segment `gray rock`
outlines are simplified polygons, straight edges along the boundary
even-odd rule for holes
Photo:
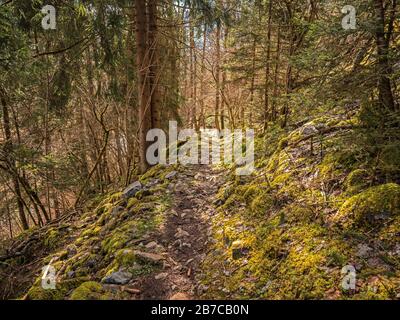
[[[137,181],[131,184],[123,191],[122,196],[123,198],[128,199],[134,197],[138,192],[142,190],[143,186],[142,185],[139,181]]]
[[[147,183],[146,186],[148,188],[153,187],[159,184],[160,182],[160,180],[158,179],[153,179]]]
[[[143,252],[139,251],[135,251],[135,256],[140,260],[145,263],[148,263],[158,265],[162,264],[162,262],[165,258],[162,256],[158,254]]]
[[[111,284],[124,285],[128,283],[132,278],[132,274],[130,272],[122,271],[117,271],[103,278],[102,282],[106,284]]]
[[[301,131],[302,135],[306,136],[311,135],[317,133],[318,133],[318,131],[316,127],[312,125],[305,125],[302,129]]]
[[[177,174],[177,171],[172,171],[166,175],[165,178],[165,179],[170,180],[174,178]]]

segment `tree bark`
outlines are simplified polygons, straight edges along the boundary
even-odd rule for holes
[[[138,117],[139,121],[138,125],[139,149],[139,169],[141,173],[145,173],[149,166],[146,157],[146,153],[148,145],[146,138],[147,133],[151,126],[151,96],[148,79],[149,75],[149,60],[148,55],[149,55],[147,43],[147,33],[146,4],[146,0],[135,0],[136,16],[136,43],[137,47],[136,56],[136,60],[138,79],[138,100],[139,108]]]
[[[216,85],[215,109],[215,116],[214,114],[215,121],[215,125],[216,129],[220,130],[219,118],[220,110],[220,72],[220,48],[221,26],[221,21],[217,21],[216,40],[216,73],[215,77]]]
[[[200,83],[201,89],[200,87],[201,92],[200,107],[201,108],[200,113],[200,126],[205,129],[205,85],[204,81],[206,69],[205,68],[205,62],[206,48],[207,30],[207,26],[208,25],[204,24],[203,37],[202,53],[201,66],[201,78]]]
[[[151,95],[151,124],[152,128],[161,128],[161,97],[159,87],[160,78],[159,69],[159,56],[157,48],[159,39],[158,40],[157,17],[157,0],[150,0],[147,5],[148,13],[148,21],[149,25],[148,34],[149,56],[149,76]]]
[[[276,121],[277,117],[276,107],[277,103],[278,93],[279,70],[280,62],[280,58],[281,38],[281,33],[280,29],[281,29],[280,25],[278,26],[277,37],[277,49],[275,61],[274,82],[274,89],[272,107],[271,113],[271,117],[272,121]]]
[[[264,121],[263,125],[264,132],[267,128],[269,117],[269,85],[270,69],[271,47],[271,34],[272,12],[272,0],[269,1],[268,11],[268,15],[267,36],[267,43],[266,64],[265,74],[264,99]]]
[[[10,173],[12,177],[17,204],[18,208],[19,216],[23,229],[25,230],[29,229],[29,225],[25,214],[24,209],[22,197],[19,183],[18,179],[18,175],[16,166],[15,161],[12,157],[13,147],[10,122],[9,111],[7,103],[5,91],[0,87],[0,100],[2,105],[3,117],[3,123],[5,135],[5,141],[4,152],[7,158],[7,161],[12,170]]]
[[[391,33],[391,28],[389,25],[389,32],[385,37],[385,12],[383,0],[374,0],[375,11],[376,19],[376,40],[378,59],[378,89],[379,101],[382,107],[387,109],[393,111],[395,110],[395,106],[390,79],[390,75],[392,72],[390,65],[388,56],[389,52],[389,48]],[[393,11],[396,7],[396,0],[393,0]]]

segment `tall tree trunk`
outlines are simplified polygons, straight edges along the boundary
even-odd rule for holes
[[[264,121],[263,126],[264,132],[267,128],[269,117],[269,86],[270,69],[271,47],[271,33],[272,11],[272,0],[269,1],[268,12],[268,16],[267,37],[267,43],[266,64],[265,74],[264,99]]]
[[[216,72],[215,76],[216,86],[215,109],[215,125],[216,129],[220,130],[219,118],[220,108],[220,91],[221,87],[220,82],[220,58],[221,54],[220,49],[221,25],[221,21],[217,21],[216,40]]]
[[[292,68],[291,58],[293,54],[294,50],[295,34],[294,36],[294,32],[292,24],[289,29],[290,40],[289,47],[288,60],[286,72],[285,89],[286,93],[285,102],[282,112],[284,118],[281,124],[281,128],[286,128],[288,122],[289,112],[290,112],[289,108],[289,104],[290,94],[291,94],[293,85]]]
[[[250,94],[250,105],[249,120],[251,124],[252,122],[252,116],[254,104],[255,83],[256,71],[256,62],[257,44],[257,40],[256,35],[253,35],[252,52],[252,68],[251,73]],[[241,107],[241,118],[242,128],[244,128],[246,124],[245,123],[245,110],[243,104]]]
[[[157,0],[149,0],[147,8],[148,8],[148,19],[149,27],[148,34],[149,56],[149,76],[151,95],[151,124],[152,128],[161,128],[161,96],[159,88],[160,78],[159,62],[158,45],[159,47],[158,41],[159,43],[157,24]]]
[[[194,28],[192,19],[192,11],[189,18],[189,37],[190,49],[189,53],[190,67],[190,124],[192,128],[198,129],[197,120],[197,90],[196,83],[197,71],[196,62],[197,64],[196,58],[197,58],[195,49]]]
[[[142,174],[147,170],[149,166],[146,158],[146,154],[148,143],[146,140],[147,131],[151,128],[151,107],[150,109],[151,95],[148,78],[149,76],[149,65],[147,41],[147,33],[146,4],[146,0],[135,0],[136,16],[136,41],[137,47],[136,56],[136,60],[138,79],[138,99],[139,109],[138,116],[139,124],[138,122],[139,150],[139,169]]]
[[[201,79],[200,81],[201,91],[200,108],[201,106],[200,115],[200,126],[204,128],[205,130],[205,85],[204,81],[206,69],[205,68],[205,62],[206,48],[207,30],[207,26],[208,25],[204,24],[203,37],[202,51],[201,68]]]
[[[277,111],[276,113],[277,107],[276,109],[278,95],[278,91],[279,85],[278,87],[279,76],[280,58],[281,38],[281,27],[279,24],[277,34],[277,45],[275,61],[274,82],[274,88],[272,106],[271,113],[271,117],[272,121],[276,121],[277,117]]]
[[[223,68],[222,72],[222,76],[221,93],[222,97],[220,115],[221,130],[225,130],[225,108],[227,104],[226,102],[226,98],[225,91],[227,79],[227,74],[225,68]],[[226,65],[227,61],[227,41],[229,33],[229,29],[225,24],[224,31],[224,40],[223,44],[224,50],[224,57],[223,62],[224,66]]]
[[[376,19],[376,39],[378,58],[378,87],[379,101],[382,107],[389,109],[387,110],[395,111],[395,106],[390,79],[390,75],[392,72],[390,65],[388,56],[389,52],[389,48],[391,33],[391,27],[389,27],[389,32],[385,37],[385,13],[384,4],[383,0],[374,0],[375,11]],[[396,8],[396,0],[393,0],[393,10],[397,9]]]

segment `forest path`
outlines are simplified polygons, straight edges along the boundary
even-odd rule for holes
[[[223,173],[215,171],[208,166],[201,166],[186,166],[176,175],[175,180],[170,186],[170,190],[173,201],[171,208],[166,214],[164,225],[159,232],[149,239],[153,246],[157,245],[162,248],[165,259],[163,269],[139,279],[135,285],[141,291],[139,299],[165,299],[180,300],[195,299],[198,295],[198,276],[201,272],[201,263],[206,255],[211,233],[210,228],[210,222],[215,212],[213,205],[214,198],[223,181],[222,177]]]

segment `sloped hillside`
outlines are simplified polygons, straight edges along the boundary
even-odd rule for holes
[[[331,115],[310,121],[287,134],[279,130],[259,140],[257,144],[258,160],[256,172],[252,176],[240,179],[232,174],[228,181],[220,191],[216,202],[218,215],[213,219],[214,245],[204,265],[203,285],[205,289],[204,298],[302,299],[395,299],[400,297],[400,185],[391,180],[375,179],[373,171],[364,166],[366,151],[353,148],[354,139],[360,136],[351,128],[358,122],[344,115]],[[344,275],[340,272],[344,266],[354,266],[356,273],[356,290],[344,290],[341,285]],[[389,162],[396,163],[396,152],[392,152]]]
[[[3,294],[13,298],[36,299],[211,299],[398,299],[400,292],[400,186],[393,180],[377,179],[376,175],[359,157],[360,153],[350,144],[357,134],[353,128],[356,123],[353,118],[342,114],[332,115],[303,123],[288,133],[276,128],[256,140],[256,170],[251,176],[236,176],[233,167],[184,166],[154,167],[125,190],[94,199],[82,216],[71,214],[42,229],[34,229],[9,245],[10,250],[2,256],[2,272],[12,276],[2,281]],[[49,263],[56,268],[57,280],[56,290],[44,290],[41,285],[41,268]],[[356,270],[356,289],[344,290],[342,268],[347,266]],[[10,279],[14,279],[14,287],[10,286]]]

